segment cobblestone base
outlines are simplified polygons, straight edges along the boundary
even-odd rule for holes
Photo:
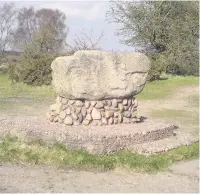
[[[105,125],[109,125],[123,123],[125,124],[139,122],[136,112],[137,112],[137,107],[138,103],[135,97],[124,99],[113,99],[97,101],[79,100],[71,100],[58,96],[55,104],[51,105],[50,110],[46,115],[48,119],[52,122],[56,122],[63,123],[67,125],[95,125],[93,126],[100,125],[98,126]]]

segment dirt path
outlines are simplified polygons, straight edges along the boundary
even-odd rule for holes
[[[191,86],[181,87],[179,88],[172,94],[165,99],[153,100],[143,100],[139,102],[139,111],[144,114],[144,113],[148,113],[153,109],[158,109],[163,108],[181,110],[192,111],[196,111],[198,110],[198,106],[191,106],[191,104],[189,102],[189,97],[191,97],[199,94],[199,86],[195,85],[196,86]]]
[[[139,115],[152,118],[153,117],[162,118],[178,126],[179,126],[180,130],[191,133],[194,135],[198,135],[199,129],[199,108],[198,104],[199,86],[194,85],[196,86],[190,86],[182,87],[178,88],[175,92],[168,97],[164,99],[154,100],[145,100],[139,101],[138,111]]]
[[[180,193],[185,192],[194,193],[198,193],[198,177],[193,174],[188,173],[180,175],[179,173],[168,173],[146,174],[125,172],[114,172],[100,173],[81,171],[75,171],[69,170],[59,169],[55,167],[42,167],[36,166],[34,167],[4,164],[0,166],[0,192],[69,192],[98,192],[103,193],[107,192],[112,193],[112,192],[116,193],[120,192],[121,193],[131,192],[144,193],[150,192],[151,193],[156,192],[163,193],[167,192],[172,193]],[[195,166],[190,164],[190,168]]]

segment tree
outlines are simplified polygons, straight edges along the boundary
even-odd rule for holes
[[[32,44],[33,40],[37,42],[41,45],[41,49],[46,52],[57,52],[63,49],[65,45],[65,42],[68,31],[68,29],[65,23],[66,22],[66,18],[65,14],[58,10],[46,9],[42,9],[35,11],[33,7],[29,7],[31,8],[23,8],[19,11],[18,18],[18,26],[15,33],[15,44],[18,48],[23,50],[23,47],[27,45],[28,44]]]
[[[66,22],[66,18],[65,14],[58,10],[46,9],[41,9],[36,12],[36,16],[37,24],[39,27],[39,36],[42,37],[39,42],[42,43],[46,50],[48,52],[58,52],[64,49],[64,48],[66,44],[66,39],[68,31],[68,29],[65,23]],[[41,41],[41,40],[42,38],[42,42]]]
[[[16,49],[23,50],[24,45],[30,44],[32,41],[32,39],[37,30],[36,18],[35,15],[36,15],[35,11],[33,7],[29,7],[31,8],[21,8],[18,13],[17,20],[17,27],[14,34],[14,43],[13,45]]]
[[[6,3],[1,6],[0,7],[0,61],[1,61],[5,53],[6,49],[8,49],[12,41],[12,35],[14,28],[14,23],[16,15],[16,11],[13,3]]]
[[[59,11],[60,10],[42,9],[36,11],[32,8],[24,8],[20,10],[18,17],[18,25],[17,29],[15,33],[15,39],[17,47],[22,50],[22,54],[20,58],[20,63],[16,66],[16,70],[12,70],[13,67],[11,67],[11,72],[10,76],[13,81],[21,81],[25,83],[30,85],[34,85],[51,84],[51,63],[53,60],[64,48],[68,29],[67,29],[65,21],[66,19],[65,14]],[[15,71],[17,74],[16,76]]]
[[[199,6],[197,1],[147,1],[129,2],[115,1],[111,3],[109,12],[107,14],[108,19],[112,22],[116,22],[122,25],[116,34],[122,37],[122,42],[130,46],[133,46],[145,48],[150,48],[156,51],[158,57],[164,55],[167,62],[165,68],[163,69],[171,73],[181,74],[184,75],[189,74],[198,75],[198,57],[199,59],[198,50],[199,28]]]

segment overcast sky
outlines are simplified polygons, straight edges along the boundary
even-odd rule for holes
[[[128,47],[120,43],[119,37],[115,36],[116,29],[119,27],[118,24],[111,24],[106,21],[105,15],[109,7],[110,2],[105,0],[101,1],[96,1],[92,0],[86,1],[31,1],[25,0],[27,1],[14,1],[17,8],[33,6],[36,9],[43,8],[47,8],[58,9],[65,13],[67,17],[67,24],[69,28],[68,42],[71,44],[75,34],[77,34],[84,29],[87,34],[90,34],[92,28],[93,30],[93,35],[94,39],[100,35],[103,30],[104,36],[99,45],[105,50],[128,50],[130,51],[135,49],[132,47]]]

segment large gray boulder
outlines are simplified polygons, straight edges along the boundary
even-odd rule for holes
[[[146,82],[147,77],[150,66],[150,61],[146,55],[139,53],[115,52],[96,51],[92,50],[93,51],[77,51],[74,55],[70,56],[59,57],[54,60],[51,65],[52,70],[53,81],[52,83],[56,90],[56,93],[61,96],[70,99],[78,99],[97,100],[113,98],[121,98],[126,97],[133,96],[141,92]]]

